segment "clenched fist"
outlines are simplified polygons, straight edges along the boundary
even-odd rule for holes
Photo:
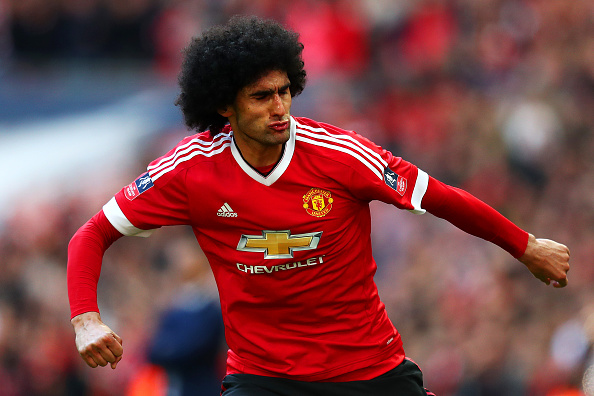
[[[530,234],[527,247],[525,253],[519,259],[530,271],[534,276],[548,285],[552,282],[554,287],[565,287],[568,282],[567,273],[570,267],[569,264],[570,252],[567,246],[548,239],[537,239]]]
[[[99,313],[95,312],[87,312],[74,317],[71,321],[75,331],[76,337],[75,341],[77,349],[82,358],[90,367],[105,366],[109,363],[112,369],[116,368],[117,364],[122,358],[123,350],[122,343],[122,339],[116,334],[106,325],[101,320]]]

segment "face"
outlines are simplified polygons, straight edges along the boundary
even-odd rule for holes
[[[282,151],[282,146],[289,138],[289,118],[292,99],[289,88],[290,82],[285,71],[270,71],[255,82],[245,87],[238,92],[234,103],[220,112],[222,116],[227,117],[233,129],[236,142],[245,159],[254,166],[268,165],[277,161]]]

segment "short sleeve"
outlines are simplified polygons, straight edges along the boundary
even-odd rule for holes
[[[189,224],[189,215],[188,202],[184,179],[185,172],[182,171],[163,182],[154,183],[148,173],[142,174],[134,181],[120,190],[111,200],[104,205],[103,210],[110,223],[122,234],[128,236],[137,236],[146,237],[150,235],[154,229],[164,226],[174,225]]]

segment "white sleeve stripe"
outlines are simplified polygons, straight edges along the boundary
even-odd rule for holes
[[[343,145],[351,149],[351,150],[359,152],[361,155],[367,159],[367,161],[374,165],[380,170],[381,170],[387,166],[387,164],[384,160],[382,164],[373,157],[363,150],[358,146],[348,141],[340,141],[337,137],[330,135],[326,136],[305,131],[300,129],[298,133],[302,135],[305,135],[311,138],[316,139],[322,140],[337,144]]]
[[[203,147],[195,143],[186,147],[182,150],[176,150],[175,154],[165,159],[161,159],[158,164],[148,166],[147,169],[152,172],[155,173],[162,169],[167,167],[176,162],[177,159],[184,156],[191,152],[195,151],[199,151],[208,152],[219,146],[224,142],[227,141],[229,142],[232,139],[224,139],[217,142],[206,147]]]
[[[352,156],[357,159],[367,167],[381,180],[383,180],[383,175],[378,169],[371,165],[360,156],[356,153],[351,150],[344,148],[340,146],[328,144],[321,142],[309,139],[301,135],[297,135],[296,140],[302,141],[308,143],[319,146],[343,152]]]
[[[226,148],[231,146],[230,140],[224,143],[217,149],[209,152],[199,151],[192,151],[181,156],[175,158],[173,163],[168,163],[169,166],[158,169],[153,169],[149,170],[149,174],[154,183],[155,181],[168,172],[174,169],[181,163],[189,160],[198,155],[202,155],[206,157],[211,157],[222,152]]]
[[[379,154],[368,147],[359,142],[359,141],[348,135],[335,134],[331,134],[330,132],[323,128],[315,128],[304,124],[296,123],[303,132],[304,129],[309,130],[313,132],[321,132],[329,136],[336,138],[336,139],[349,140],[351,141],[373,156],[377,158],[382,165],[380,168],[385,167],[388,165],[386,161]]]
[[[204,141],[200,139],[196,138],[191,140],[183,145],[181,145],[175,149],[174,153],[167,157],[161,158],[157,164],[147,166],[150,171],[151,170],[161,167],[167,163],[171,163],[175,161],[175,158],[184,154],[191,150],[198,148],[205,151],[209,151],[220,144],[225,141],[230,141],[230,134],[220,134],[214,137],[213,141]],[[219,140],[215,140],[222,136],[224,137]]]
[[[103,211],[105,215],[112,225],[121,233],[125,236],[134,236],[147,237],[151,235],[154,230],[143,230],[136,227],[128,220],[117,203],[114,196],[103,207]]]
[[[422,200],[427,190],[429,178],[428,174],[420,169],[418,169],[418,173],[411,199],[411,204],[413,205],[413,209],[410,211],[416,214],[422,214],[426,212],[421,206]]]

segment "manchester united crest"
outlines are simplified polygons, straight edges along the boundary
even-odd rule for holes
[[[303,196],[303,206],[308,214],[315,217],[323,217],[327,215],[332,208],[333,200],[331,193],[328,191],[317,188],[311,188],[308,193]]]

